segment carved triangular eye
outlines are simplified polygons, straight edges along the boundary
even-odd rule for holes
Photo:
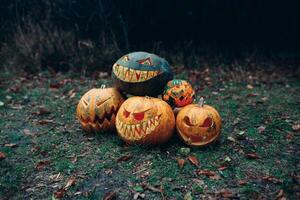
[[[142,64],[152,66],[152,62],[150,57],[148,57],[148,58],[136,61],[140,64]]]
[[[199,127],[206,127],[207,128],[212,126],[213,124],[213,120],[209,117],[207,117],[204,121],[202,125]]]
[[[191,122],[189,117],[187,116],[185,116],[183,120],[185,124],[189,126],[193,126],[193,124]]]
[[[122,59],[122,60],[127,61],[131,60],[130,59],[128,55],[125,55]]]
[[[89,103],[86,99],[82,99],[82,101],[85,107],[89,105]]]
[[[133,113],[133,115],[135,119],[135,120],[140,121],[144,119],[145,113],[146,112],[140,112],[138,113]]]
[[[125,109],[124,108],[123,116],[124,114],[125,118],[128,118],[130,114],[130,112]]]
[[[97,98],[96,106],[99,107],[100,106],[111,98],[110,96],[109,98],[102,100],[98,100]]]

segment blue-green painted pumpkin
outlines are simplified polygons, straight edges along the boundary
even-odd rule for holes
[[[135,95],[145,95],[154,96],[162,93],[163,89],[167,82],[173,78],[173,74],[170,66],[166,60],[156,55],[145,52],[134,52],[123,56],[113,65],[112,73],[112,77],[114,81],[117,88],[123,92]]]

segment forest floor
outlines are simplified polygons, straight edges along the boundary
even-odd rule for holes
[[[222,137],[216,144],[203,148],[191,148],[182,143],[176,135],[165,145],[155,147],[134,145],[129,147],[119,139],[115,133],[84,134],[75,116],[76,105],[81,96],[91,88],[98,87],[103,83],[110,84],[110,77],[105,73],[96,73],[91,78],[81,77],[75,74],[51,74],[46,72],[35,75],[17,75],[1,72],[0,79],[0,199],[107,199],[202,199],[222,199],[226,198],[243,199],[300,199],[300,165],[299,161],[300,129],[300,78],[292,71],[282,69],[266,70],[258,69],[244,70],[240,68],[202,68],[198,70],[178,70],[176,77],[190,80],[197,92],[198,98],[204,95],[207,103],[218,109],[223,119]],[[179,158],[184,160],[183,167],[178,164]]]

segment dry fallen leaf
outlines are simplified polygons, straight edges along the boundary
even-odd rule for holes
[[[12,148],[17,146],[17,144],[15,143],[8,143],[3,145],[6,147],[11,147]]]
[[[19,86],[16,85],[12,86],[8,89],[11,91],[15,93],[19,92],[20,90],[20,86]]]
[[[156,188],[150,185],[145,185],[145,188],[151,190],[151,191],[161,193],[162,191],[162,189],[160,188]]]
[[[228,140],[232,142],[236,142],[236,139],[230,136],[228,136],[227,139]]]
[[[39,111],[35,114],[39,115],[47,115],[51,113],[49,110],[42,106],[43,107],[40,107]]]
[[[218,170],[223,171],[229,167],[225,165],[221,165],[218,169]]]
[[[39,120],[37,123],[41,125],[50,124],[48,123],[53,123],[54,121],[55,120],[44,119],[43,120]]]
[[[58,83],[51,83],[49,87],[52,89],[59,89],[61,85]]]
[[[135,200],[139,198],[145,199],[143,198],[145,198],[145,194],[144,193],[140,193],[138,192],[134,194],[133,199]]]
[[[257,129],[260,134],[264,132],[266,128],[265,126],[259,126]]]
[[[188,156],[188,160],[193,164],[196,166],[200,165],[199,164],[199,162],[197,158],[198,157],[192,156]]]
[[[116,192],[108,192],[108,194],[107,192],[103,198],[103,200],[111,200],[115,198],[116,198]]]
[[[223,198],[230,198],[234,196],[232,192],[226,189],[222,189],[220,193]]]
[[[43,169],[50,164],[50,161],[48,160],[43,160],[45,161],[41,161],[37,163],[36,168],[38,170],[42,170]]]
[[[253,89],[254,87],[250,84],[249,83],[246,87],[248,88],[246,89]]]
[[[250,93],[245,96],[247,97],[255,97],[260,95],[257,93]]]
[[[214,176],[216,173],[215,172],[210,170],[204,170],[206,169],[202,170],[196,170],[196,173],[199,175],[204,175],[209,177],[210,176]]]
[[[117,159],[117,162],[127,161],[131,159],[132,159],[133,156],[131,155],[125,155]]]
[[[2,152],[0,152],[0,161],[6,158],[6,155]]]
[[[283,181],[282,180],[277,178],[273,176],[263,176],[265,177],[261,177],[263,178],[261,179],[272,182],[276,184],[277,183],[283,183]]]
[[[286,136],[286,140],[289,141],[291,141],[292,140],[294,136],[293,133],[288,133]]]
[[[296,131],[300,131],[300,123],[296,124],[295,123],[292,127],[293,130]]]
[[[177,161],[180,169],[182,169],[185,163],[185,160],[180,158],[178,158]]]
[[[68,190],[69,188],[70,187],[74,185],[75,185],[76,181],[77,180],[73,177],[71,177],[67,182],[67,183],[64,187],[65,190]]]
[[[244,185],[248,182],[245,180],[240,180],[239,183],[239,185]]]
[[[54,192],[54,197],[57,198],[62,198],[64,195],[66,191],[64,188],[59,189],[58,191]]]
[[[29,129],[23,129],[23,133],[28,136],[33,136],[36,134],[32,133]]]
[[[250,159],[259,159],[260,157],[255,153],[249,153],[245,155],[247,156],[246,157]]]
[[[284,192],[281,188],[278,192],[278,193],[275,198],[276,199],[281,199],[282,200],[283,197],[284,199]]]

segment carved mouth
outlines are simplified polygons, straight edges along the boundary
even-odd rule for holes
[[[81,117],[81,122],[85,124],[88,124],[92,126],[99,126],[97,127],[101,128],[105,125],[110,125],[108,124],[114,123],[116,116],[118,110],[113,106],[112,106],[109,111],[105,110],[104,114],[100,115],[96,113],[96,114],[93,121],[90,117],[85,118]]]
[[[215,139],[218,135],[213,136],[210,132],[215,128],[215,123],[211,120],[212,121],[205,120],[203,124],[201,126],[193,125],[192,127],[195,129],[202,129],[204,133],[205,132],[208,132],[204,135],[200,135],[188,134],[183,131],[179,131],[184,139],[188,144],[199,143],[205,144],[209,143]]]
[[[136,70],[128,68],[118,64],[115,64],[113,67],[113,71],[116,76],[121,80],[127,82],[143,82],[153,78],[154,77],[160,74],[160,71],[158,70],[154,71]]]
[[[135,124],[126,124],[117,119],[116,124],[117,129],[118,129],[120,134],[124,137],[128,138],[130,140],[139,140],[145,137],[155,130],[155,128],[159,125],[160,121],[161,115],[158,115],[146,121]]]

